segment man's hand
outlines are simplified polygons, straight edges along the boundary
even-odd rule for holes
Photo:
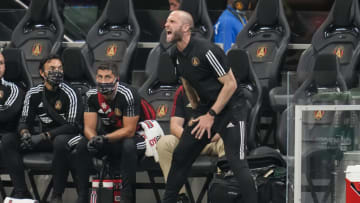
[[[195,134],[195,138],[199,139],[200,140],[206,131],[209,139],[211,138],[211,128],[214,122],[214,117],[210,115],[208,114],[210,113],[206,113],[206,114],[199,117],[193,120],[193,122],[198,122],[198,123],[191,132],[192,136],[193,135]]]
[[[36,135],[31,135],[30,133],[26,132],[27,133],[23,133],[20,139],[21,139],[21,143],[20,145],[21,149],[32,149],[43,141],[47,140],[47,137],[45,133],[41,133]]]
[[[211,142],[216,142],[221,138],[219,133],[216,133],[214,137],[212,137]]]
[[[109,140],[103,135],[99,135],[91,138],[92,139],[88,141],[87,148],[89,152],[92,156],[96,156],[97,157],[103,151],[104,147],[104,144]]]

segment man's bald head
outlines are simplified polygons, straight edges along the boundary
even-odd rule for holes
[[[180,20],[182,23],[183,24],[188,24],[192,29],[194,26],[194,22],[191,14],[185,11],[181,10],[175,10],[177,11],[173,11],[172,14],[176,15]]]

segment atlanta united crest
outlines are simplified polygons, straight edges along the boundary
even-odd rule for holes
[[[41,55],[42,51],[42,45],[39,43],[35,43],[32,47],[32,54],[33,56],[37,56]]]
[[[200,63],[200,61],[198,57],[192,57],[192,65],[194,66],[198,66]]]
[[[110,57],[112,57],[116,55],[117,49],[117,45],[115,44],[111,44],[106,50],[106,55]]]
[[[157,117],[160,118],[164,117],[167,113],[168,109],[168,106],[164,104],[162,104],[158,106],[157,111]]]
[[[60,109],[61,111],[62,106],[62,102],[59,100],[57,100],[55,104],[55,109],[59,111]]]
[[[334,53],[338,58],[342,58],[344,53],[344,48],[342,47],[336,47],[334,51]]]
[[[265,56],[266,56],[267,52],[267,47],[259,47],[257,50],[256,56],[259,58],[261,58]]]
[[[314,116],[315,120],[321,120],[323,117],[325,113],[325,111],[318,110],[320,111],[314,111]]]
[[[122,114],[121,110],[119,108],[115,108],[114,112],[116,116],[120,117]]]
[[[4,96],[4,91],[0,90],[0,98],[1,100]]]

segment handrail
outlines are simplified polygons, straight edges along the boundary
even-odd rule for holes
[[[138,42],[137,44],[137,48],[141,48],[150,49],[156,47],[160,43],[156,42]],[[288,44],[288,49],[291,50],[304,50],[310,47],[312,45],[310,44]],[[62,42],[62,46],[65,48],[70,47],[81,47],[86,43],[83,41],[79,41],[81,42]],[[4,47],[11,43],[9,42],[11,41],[0,41],[0,47]],[[222,44],[218,45],[221,46]]]

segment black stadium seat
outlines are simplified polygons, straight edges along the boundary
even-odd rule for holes
[[[259,0],[256,8],[249,21],[238,35],[234,47],[237,48],[247,50],[250,56],[250,61],[262,85],[264,92],[264,99],[268,98],[268,92],[274,87],[278,86],[280,81],[280,71],[290,37],[290,29],[284,13],[283,5],[281,0]]]
[[[25,15],[17,25],[12,34],[10,47],[19,48],[24,52],[27,65],[35,85],[41,83],[42,80],[39,73],[39,67],[40,61],[50,53],[57,53],[61,45],[64,30],[63,23],[58,13],[56,0],[32,0],[29,8],[26,12]]]
[[[320,54],[334,54],[339,58],[340,64],[340,70],[349,88],[356,86],[358,83],[358,74],[356,73],[358,64],[358,60],[360,52],[360,46],[359,42],[360,36],[360,18],[359,1],[355,0],[349,0],[345,1],[341,0],[336,0],[333,5],[331,10],[329,13],[327,18],[313,36],[311,44],[312,44],[302,55],[299,61],[297,72],[297,81],[300,86],[308,77],[312,71],[313,71],[316,57]]]
[[[109,0],[102,14],[95,24],[92,27],[88,33],[86,40],[86,44],[82,49],[86,64],[92,70],[95,72],[96,66],[103,62],[111,62],[117,64],[120,76],[120,80],[126,83],[129,83],[130,69],[130,62],[133,54],[136,48],[140,33],[140,29],[133,9],[132,0]]]
[[[11,48],[5,48],[2,53],[5,59],[6,71],[4,76],[5,80],[13,82],[23,89],[25,92],[33,86],[33,82],[30,74],[27,68],[25,58],[22,50],[21,49]]]

